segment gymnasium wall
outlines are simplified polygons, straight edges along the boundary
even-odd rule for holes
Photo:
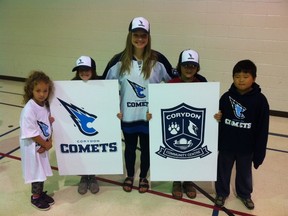
[[[0,0],[0,78],[25,78],[31,70],[36,69],[44,70],[53,80],[70,80],[74,75],[71,71],[77,58],[81,55],[89,55],[96,60],[98,74],[102,74],[108,62],[113,55],[124,49],[129,24],[133,17],[142,16],[148,19],[151,25],[152,48],[161,52],[168,58],[172,65],[176,66],[179,54],[183,49],[192,48],[200,53],[201,74],[211,81],[221,82],[221,94],[229,88],[232,82],[232,68],[239,60],[250,59],[254,61],[258,68],[257,82],[268,99],[272,110],[283,112],[288,112],[287,74],[288,68],[288,0],[158,0],[83,0],[79,1],[73,0]]]

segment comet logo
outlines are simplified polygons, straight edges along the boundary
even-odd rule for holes
[[[97,134],[98,134],[98,132],[94,127],[97,116],[89,113],[72,104],[69,104],[62,100],[58,98],[57,98],[70,115],[70,116],[82,134],[89,136],[93,136]]]
[[[138,98],[145,98],[146,96],[144,93],[145,87],[143,87],[129,80],[127,80],[133,89]]]
[[[243,114],[246,110],[247,109],[238,102],[231,97],[229,95],[230,102],[234,112],[234,115],[239,119],[244,119],[245,117],[245,115]]]
[[[49,130],[49,128],[46,124],[40,121],[37,121],[37,123],[39,126],[44,136],[47,137],[50,135],[49,132],[48,128]]]

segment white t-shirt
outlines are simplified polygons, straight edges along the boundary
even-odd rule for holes
[[[38,182],[42,182],[46,180],[48,176],[53,176],[49,160],[49,152],[47,151],[41,154],[36,151],[40,148],[39,144],[35,143],[32,138],[39,135],[45,140],[50,139],[52,131],[51,125],[49,121],[49,117],[50,113],[48,108],[46,106],[42,107],[37,104],[34,100],[30,99],[22,110],[20,118],[20,142],[21,156],[23,176],[26,183]]]

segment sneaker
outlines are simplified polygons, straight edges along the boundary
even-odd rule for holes
[[[90,177],[89,182],[89,190],[92,192],[90,193],[97,194],[95,193],[99,192],[99,187],[98,182],[95,176],[91,176],[93,177]]]
[[[250,210],[254,209],[255,205],[254,207],[254,203],[251,198],[244,198],[238,197],[246,207]]]
[[[31,202],[32,206],[38,209],[38,210],[45,211],[50,209],[51,208],[49,204],[46,202],[40,197],[36,199],[33,199],[33,196],[31,196]]]
[[[216,205],[220,207],[224,206],[226,198],[223,196],[217,195],[215,199],[215,205]]]
[[[43,192],[40,194],[40,198],[44,201],[50,205],[53,205],[55,202],[53,198],[48,195],[47,196],[47,191],[44,192]]]
[[[78,186],[78,193],[82,195],[86,193],[87,193],[88,187],[88,176],[82,176],[80,182]]]

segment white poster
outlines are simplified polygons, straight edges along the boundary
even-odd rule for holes
[[[55,90],[50,105],[52,115],[55,119],[53,126],[53,144],[55,148],[58,166],[60,175],[78,175],[101,174],[123,174],[122,147],[120,121],[116,116],[119,111],[119,89],[117,80],[95,80],[81,81],[54,81]]]
[[[218,123],[214,118],[214,114],[218,112],[219,102],[219,83],[213,82],[207,82],[205,83],[177,83],[149,84],[149,111],[152,115],[149,125],[150,137],[150,175],[151,181],[215,181],[216,177],[217,165]]]

